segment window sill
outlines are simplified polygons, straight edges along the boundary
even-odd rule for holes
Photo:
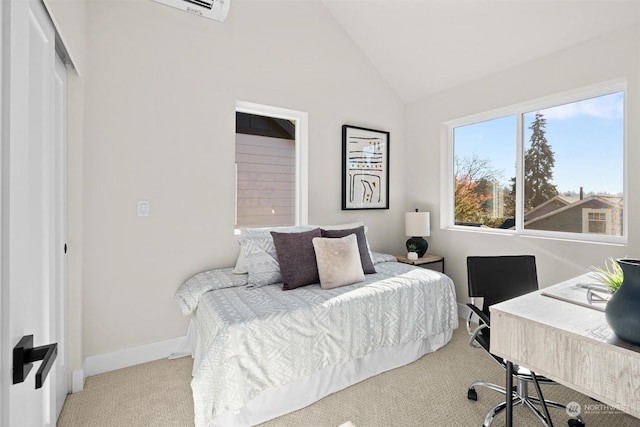
[[[621,247],[629,245],[627,237],[613,236],[599,236],[595,240],[592,236],[581,238],[573,233],[559,233],[524,231],[509,230],[495,229],[487,227],[474,227],[454,226],[442,227],[443,230],[457,232],[483,234],[487,234],[515,238],[538,239],[587,244],[605,245]]]

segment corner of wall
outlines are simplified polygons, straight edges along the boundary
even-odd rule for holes
[[[85,377],[84,374],[84,363],[82,369],[75,370],[71,373],[72,377],[71,386],[71,393],[77,393],[83,390]]]

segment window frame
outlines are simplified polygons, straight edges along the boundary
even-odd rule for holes
[[[629,189],[627,176],[628,150],[628,95],[626,79],[618,79],[549,96],[480,113],[444,122],[441,129],[441,147],[444,154],[441,158],[441,221],[440,228],[475,233],[488,233],[601,243],[628,244],[628,205]],[[579,233],[524,229],[523,201],[524,195],[524,163],[525,145],[523,127],[525,114],[558,106],[577,102],[622,91],[624,97],[623,104],[623,196],[622,236],[615,236],[592,233]],[[501,118],[514,115],[516,119],[516,214],[515,229],[511,230],[480,227],[472,227],[455,224],[454,177],[455,169],[454,132],[455,128]]]
[[[296,181],[295,190],[296,194],[295,225],[308,225],[308,113],[289,109],[237,100],[234,115],[234,122],[236,112],[265,116],[288,120],[293,120],[296,122],[295,131],[295,156],[296,164],[295,173]],[[237,215],[237,169],[234,177],[234,210],[234,219]]]

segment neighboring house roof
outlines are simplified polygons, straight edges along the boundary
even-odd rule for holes
[[[236,112],[236,133],[255,135],[284,139],[295,139],[295,123],[289,120],[270,117],[241,112]]]
[[[577,197],[565,196],[557,195],[543,203],[528,211],[524,216],[526,221],[532,220],[548,213],[556,211],[562,207],[570,205],[579,201],[580,199]]]
[[[539,221],[556,215],[566,211],[581,206],[579,205],[589,204],[595,201],[599,202],[603,204],[608,205],[612,207],[622,207],[623,197],[597,196],[589,196],[582,199],[555,210],[551,211],[539,216],[537,216],[529,220],[527,220],[525,215],[525,223],[528,225]]]

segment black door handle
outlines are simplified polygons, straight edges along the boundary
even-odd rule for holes
[[[38,389],[42,387],[57,355],[57,343],[42,346],[33,348],[33,335],[28,335],[22,337],[13,350],[13,384],[23,383],[33,366],[33,362],[41,360],[43,361],[36,374],[36,381],[35,388]]]

